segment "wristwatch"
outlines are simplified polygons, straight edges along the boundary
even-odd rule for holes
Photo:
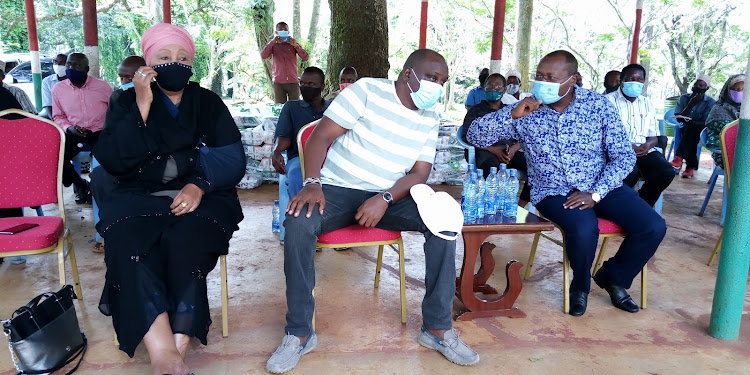
[[[388,204],[388,206],[392,206],[393,204],[393,198],[391,193],[387,191],[386,190],[383,194],[382,192],[382,197]]]
[[[595,192],[591,193],[591,195],[592,200],[596,203],[599,203],[601,200],[601,195],[599,193]]]

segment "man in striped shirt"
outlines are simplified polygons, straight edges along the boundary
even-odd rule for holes
[[[362,78],[341,92],[331,104],[307,142],[304,151],[304,188],[290,200],[285,221],[286,235],[284,248],[287,306],[285,336],[280,346],[267,362],[267,370],[273,373],[283,373],[295,367],[300,357],[315,348],[318,340],[312,328],[314,301],[312,293],[315,283],[314,257],[317,235],[355,224],[395,231],[419,231],[425,235],[425,296],[422,304],[423,324],[418,341],[422,345],[440,352],[453,363],[471,365],[479,362],[479,356],[459,339],[452,327],[452,303],[455,290],[455,242],[436,237],[425,226],[409,193],[411,186],[427,182],[434,158],[440,117],[431,108],[442,95],[442,85],[448,80],[448,69],[444,58],[435,51],[423,49],[410,54],[396,83],[386,79]]]
[[[630,141],[636,154],[636,165],[633,170],[622,182],[631,187],[635,186],[640,178],[644,179],[644,183],[639,190],[639,194],[650,206],[654,206],[662,193],[671,183],[675,174],[673,168],[664,157],[663,148],[667,145],[658,145],[658,137],[660,133],[653,105],[649,99],[641,95],[646,78],[646,71],[640,64],[630,64],[620,72],[621,84],[619,89],[606,95],[607,99],[613,104],[619,113]]]

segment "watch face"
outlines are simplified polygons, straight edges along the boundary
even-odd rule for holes
[[[383,198],[388,202],[390,203],[392,200],[393,199],[391,193],[389,192],[384,192],[383,194]]]

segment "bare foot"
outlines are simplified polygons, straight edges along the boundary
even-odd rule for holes
[[[162,375],[166,374],[177,375],[186,375],[190,374],[190,369],[179,356],[171,355],[167,355],[163,356],[156,356],[152,357],[151,365],[152,369],[152,375]]]
[[[178,351],[182,359],[184,360],[186,356],[186,353],[188,349],[190,340],[190,336],[182,334],[174,334],[175,344]]]

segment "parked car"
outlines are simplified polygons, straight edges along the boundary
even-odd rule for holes
[[[6,76],[3,82],[9,84],[11,84],[20,88],[27,94],[33,103],[35,103],[35,98],[30,58],[29,54],[15,54],[18,55],[22,55],[19,60],[28,56],[28,60],[19,62],[10,71],[6,71]],[[54,73],[53,68],[53,58],[44,56],[40,58],[42,74],[42,79]],[[10,65],[11,61],[7,61],[5,66]]]

